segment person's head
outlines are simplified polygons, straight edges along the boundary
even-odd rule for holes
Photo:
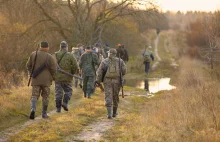
[[[111,48],[108,52],[108,57],[111,58],[116,56],[117,52],[115,49]]]
[[[64,49],[68,50],[68,45],[66,41],[62,41],[60,44],[60,49]]]
[[[122,47],[122,46],[119,42],[118,47]]]
[[[85,49],[86,52],[91,52],[91,48],[92,50],[91,46],[87,46]]]
[[[78,48],[83,48],[83,44],[80,43],[78,44],[77,45]]]
[[[43,41],[43,43],[42,41],[40,45],[42,49],[49,50],[49,44],[48,43]]]

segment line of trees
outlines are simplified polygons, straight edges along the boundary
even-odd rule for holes
[[[50,45],[50,52],[53,53],[59,49],[59,44],[62,40],[66,40],[69,44],[70,47],[74,46],[79,43],[83,43],[85,45],[92,45],[97,42],[106,43],[113,47],[119,43],[125,44],[125,45],[131,53],[135,53],[136,49],[146,43],[144,38],[141,37],[140,34],[147,31],[152,28],[157,28],[166,29],[168,25],[165,16],[157,10],[157,6],[149,0],[123,0],[116,2],[105,0],[66,0],[68,1],[57,0],[0,0],[0,55],[0,68],[1,72],[8,73],[14,69],[19,72],[25,70],[25,63],[30,53],[37,48],[38,44],[42,41],[47,41]]]

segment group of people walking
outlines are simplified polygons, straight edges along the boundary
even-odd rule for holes
[[[75,77],[74,87],[78,87],[78,83],[80,79],[80,82],[79,86],[81,86],[83,90],[84,98],[91,98],[92,93],[94,93],[94,89],[95,83],[100,84],[102,81],[104,85],[105,101],[105,105],[107,109],[107,118],[111,119],[112,117],[116,117],[119,99],[120,84],[120,80],[122,76],[126,74],[126,64],[125,64],[128,60],[128,54],[123,45],[119,44],[117,49],[111,48],[107,45],[103,49],[98,43],[94,47],[90,46],[85,47],[81,44],[78,44],[77,47],[72,47],[72,52],[68,52],[68,45],[66,41],[62,41],[60,44],[60,48],[59,51],[55,52],[54,56],[48,53],[49,49],[49,44],[46,42],[41,42],[39,51],[32,52],[26,64],[28,72],[30,76],[32,89],[31,103],[31,107],[30,120],[35,118],[36,107],[37,101],[41,95],[42,99],[42,118],[48,118],[47,111],[49,101],[50,89],[51,84],[52,86],[52,81],[55,81],[55,94],[56,112],[60,113],[62,108],[66,111],[68,111],[68,103],[71,98],[72,94],[72,86],[73,77]]]

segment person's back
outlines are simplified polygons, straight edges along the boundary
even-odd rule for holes
[[[71,52],[77,61],[78,62],[80,58],[81,54],[80,56],[80,52],[79,48],[72,47],[72,52]]]
[[[35,119],[35,114],[37,106],[37,102],[39,97],[42,96],[42,118],[48,118],[47,111],[49,100],[50,90],[50,86],[51,86],[54,74],[56,71],[56,66],[53,56],[48,53],[49,47],[48,43],[46,42],[41,42],[41,47],[39,51],[32,52],[27,62],[26,66],[29,74],[32,80],[32,84],[31,82],[32,87],[31,106],[31,112],[29,118],[31,119]]]
[[[98,58],[96,54],[92,52],[92,50],[90,46],[88,46],[87,48],[86,46],[86,51],[81,57],[79,61],[79,66],[82,73],[83,79],[83,87],[84,97],[87,97],[88,94],[88,98],[91,98],[91,95],[94,91],[94,84],[96,72],[95,71],[95,66],[98,65]]]
[[[97,55],[95,53],[91,52],[87,52],[83,53],[80,59],[79,65],[80,67],[83,71],[83,75],[86,76],[95,76],[95,64],[96,66],[98,62],[97,57]]]
[[[78,68],[76,59],[74,57],[69,51],[68,53],[68,44],[64,41],[62,41],[60,45],[60,50],[57,52],[55,54],[58,66],[58,71],[55,75],[55,93],[56,99],[55,97],[56,102],[57,112],[60,113],[61,111],[61,105],[65,111],[68,111],[67,105],[72,95],[72,83],[73,77],[68,74],[75,74]],[[65,73],[63,72],[67,72],[67,74]],[[64,95],[63,93],[64,91]]]
[[[145,65],[145,71],[147,75],[149,73],[150,65],[151,60],[154,61],[154,56],[152,51],[151,50],[152,47],[150,45],[149,47],[145,49],[145,50],[142,54],[143,58],[143,62]]]
[[[122,48],[124,51],[123,62],[124,60],[126,64],[127,61],[128,63],[129,57],[127,50],[123,44],[122,47]]]
[[[97,71],[97,79],[96,81],[98,84],[102,82],[104,83],[105,101],[105,107],[106,105],[108,115],[108,119],[111,119],[112,117],[116,117],[119,100],[119,92],[121,87],[120,80],[123,75],[125,75],[126,71],[126,66],[123,60],[116,57],[117,51],[114,49],[110,49],[108,54],[108,58],[104,59],[101,63]],[[113,107],[113,114],[112,111],[112,105]]]
[[[72,74],[76,74],[75,73],[77,70],[77,62],[73,55],[69,52],[65,50],[61,50],[55,53],[56,57],[57,60],[60,68],[65,71]],[[71,82],[73,77],[72,77],[69,75],[65,74],[61,72],[57,72],[55,76],[55,81],[62,82]]]
[[[123,49],[121,44],[118,44],[118,48],[116,49],[117,53],[116,55],[119,59],[119,55],[121,59],[124,59],[125,54],[125,50]]]

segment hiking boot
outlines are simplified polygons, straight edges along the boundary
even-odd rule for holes
[[[35,111],[31,111],[29,118],[32,119],[36,118],[35,117]]]
[[[117,115],[117,107],[113,107],[113,113],[112,117],[116,117]]]
[[[56,112],[59,113],[61,112],[61,107],[57,107],[57,108]]]
[[[42,118],[44,119],[48,119],[50,117],[46,114],[48,113],[44,113],[43,115],[42,113]]]
[[[56,100],[56,108],[57,108],[56,112],[59,113],[61,112],[61,108],[62,100]]]
[[[65,111],[68,111],[67,104],[63,103],[62,106]]]
[[[88,99],[91,99],[91,94],[94,92],[90,90],[88,92]]]
[[[112,119],[111,112],[111,107],[107,107],[107,117],[108,119]]]

